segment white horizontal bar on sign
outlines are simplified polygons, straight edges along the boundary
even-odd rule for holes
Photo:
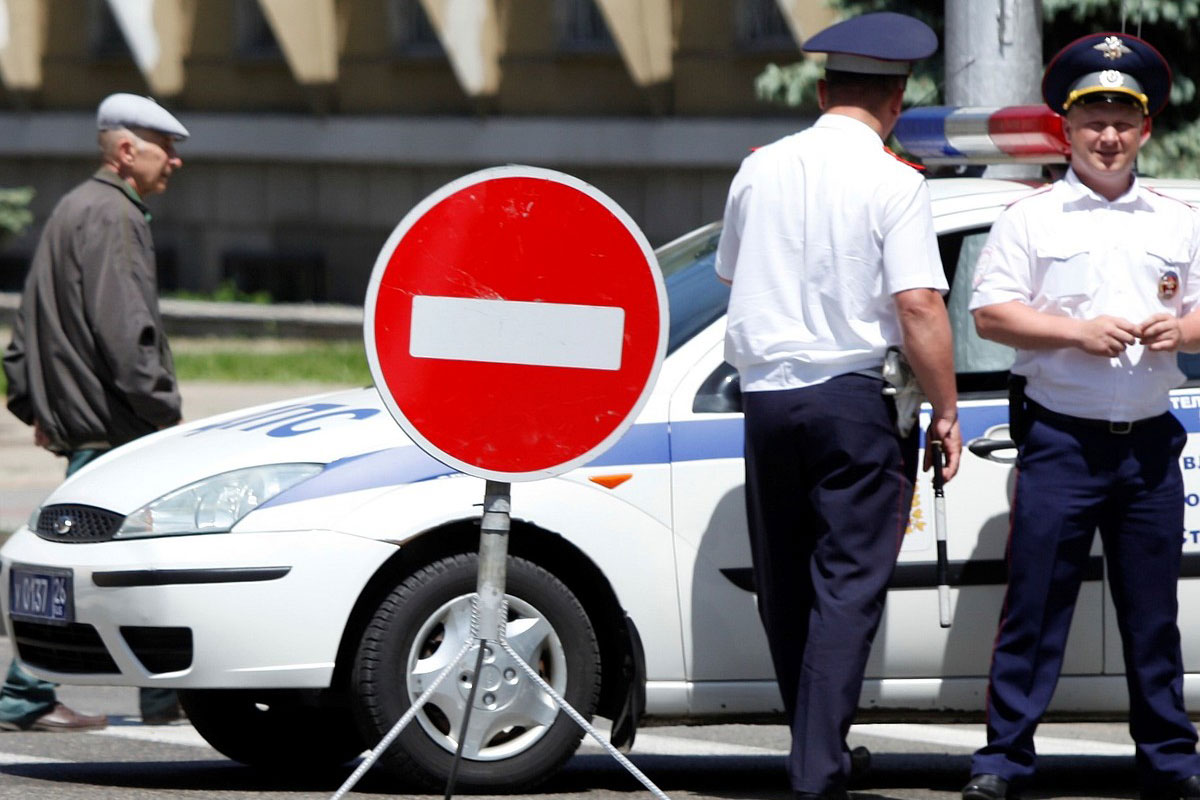
[[[620,307],[414,295],[410,330],[410,355],[414,357],[498,363],[605,370],[620,369],[624,334],[624,309]]]

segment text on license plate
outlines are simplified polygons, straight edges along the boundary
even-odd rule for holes
[[[14,566],[10,569],[10,615],[15,618],[35,620],[54,623],[67,623],[73,621],[73,597],[72,574],[70,570],[45,567]]]

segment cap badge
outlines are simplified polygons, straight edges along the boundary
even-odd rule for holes
[[[1109,69],[1101,72],[1098,77],[1099,82],[1102,86],[1114,88],[1119,87],[1124,85],[1124,74],[1118,71]]]
[[[1177,294],[1179,287],[1179,276],[1174,270],[1168,270],[1161,275],[1158,284],[1158,297],[1162,300],[1170,300]]]
[[[1100,51],[1107,60],[1116,60],[1127,54],[1132,53],[1132,50],[1125,45],[1119,37],[1115,36],[1107,36],[1103,42],[1095,45],[1093,49]]]

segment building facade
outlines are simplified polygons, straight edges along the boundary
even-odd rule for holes
[[[622,204],[656,246],[720,215],[729,180],[747,150],[807,124],[794,113],[756,100],[753,80],[767,65],[800,59],[799,42],[833,20],[822,0],[0,0],[0,186],[30,185],[36,188],[34,228],[0,248],[0,291],[17,290],[41,223],[61,194],[88,174],[96,162],[94,108],[111,91],[150,94],[180,117],[193,135],[179,150],[185,163],[166,198],[151,200],[163,288],[208,291],[230,280],[246,291],[267,290],[278,300],[360,303],[379,249],[400,219],[424,196],[450,180],[483,167],[515,163],[562,169],[594,185]]]

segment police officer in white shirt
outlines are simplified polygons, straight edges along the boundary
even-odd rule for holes
[[[796,797],[843,798],[851,763],[844,740],[856,709],[868,655],[909,516],[918,457],[918,432],[898,433],[895,402],[884,394],[879,372],[889,347],[902,346],[934,410],[928,438],[944,445],[946,479],[956,472],[961,448],[949,322],[943,298],[947,286],[937,247],[927,189],[919,172],[886,151],[883,143],[899,115],[911,62],[931,55],[938,45],[934,32],[912,17],[886,12],[860,16],[829,27],[805,42],[806,51],[828,53],[825,76],[818,88],[823,114],[813,127],[761,148],[745,159],[730,188],[716,266],[718,276],[732,284],[725,355],[740,373],[745,419],[748,518],[759,606],[793,736],[787,769]]]
[[[1122,34],[1102,33],[1083,37],[1064,48],[1047,67],[1042,89],[1047,105],[1063,115],[1071,166],[1064,179],[1008,208],[994,226],[978,262],[971,306],[980,335],[1017,348],[1013,373],[1027,380],[1025,410],[1009,546],[1009,584],[993,656],[988,697],[988,744],[975,754],[966,800],[998,800],[1031,779],[1035,767],[1034,731],[1051,698],[1059,675],[1074,606],[1096,529],[1100,532],[1122,640],[1130,705],[1130,724],[1143,798],[1200,798],[1200,759],[1196,752],[1197,734],[1184,709],[1176,586],[1180,570],[1184,499],[1179,457],[1187,435],[1169,411],[1168,391],[1185,380],[1176,363],[1177,351],[1200,351],[1200,213],[1141,185],[1133,171],[1139,147],[1149,137],[1149,119],[1167,103],[1171,72],[1160,54],[1144,40]]]

